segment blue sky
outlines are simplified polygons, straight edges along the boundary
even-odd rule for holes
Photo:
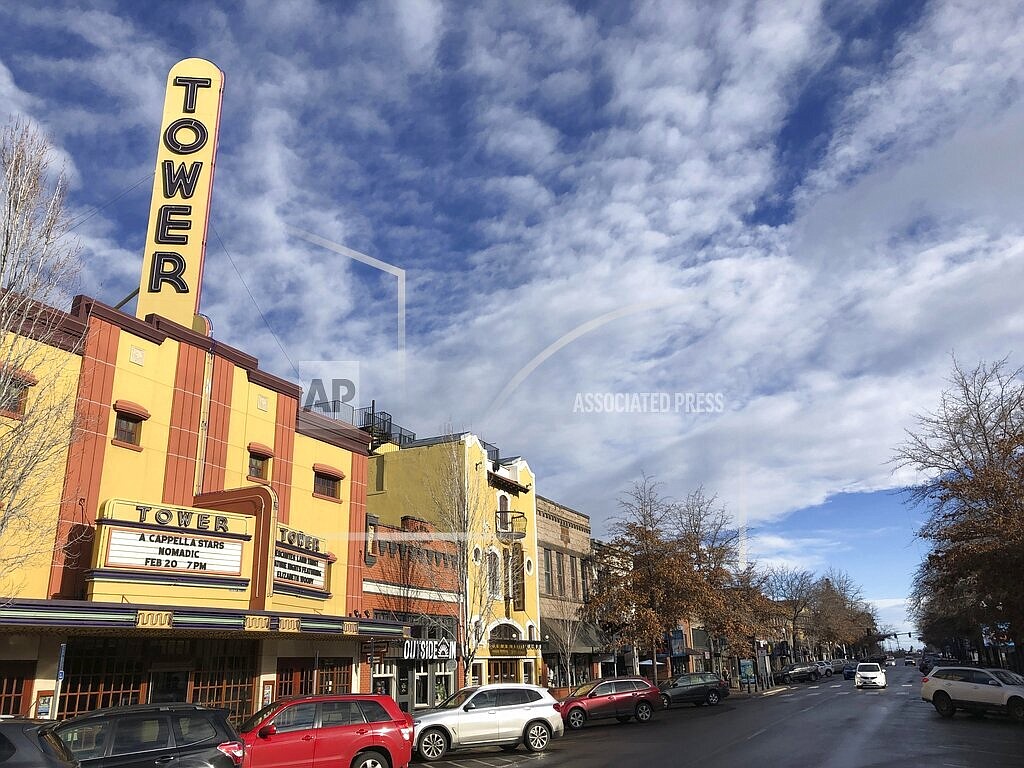
[[[508,455],[525,455],[537,473],[540,492],[590,514],[599,533],[615,510],[615,498],[644,470],[676,498],[701,483],[751,528],[750,554],[763,562],[848,569],[892,625],[903,624],[902,602],[923,549],[913,534],[921,512],[905,508],[891,490],[912,479],[887,463],[914,414],[935,407],[954,353],[967,364],[1014,355],[1024,322],[1018,287],[1024,283],[1024,181],[1016,170],[1024,121],[1021,7],[1011,2],[448,3],[388,2],[17,3],[0,6],[0,110],[33,119],[52,136],[72,183],[68,202],[85,260],[80,291],[114,304],[137,286],[166,72],[182,57],[208,57],[227,73],[202,307],[220,339],[258,355],[263,368],[296,381],[303,361],[358,361],[361,404],[373,399],[402,425],[426,436],[449,426],[474,429]],[[577,394],[643,393],[720,395],[721,409],[601,413],[576,411]],[[358,251],[406,271],[407,343],[399,349],[395,278],[298,235],[298,230]]]

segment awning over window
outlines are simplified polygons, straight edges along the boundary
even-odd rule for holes
[[[587,622],[581,622],[575,632],[575,637],[570,652],[574,654],[580,654],[603,653],[607,642],[599,628]],[[553,619],[546,619],[542,618],[540,624],[541,639],[547,639],[544,653],[549,654],[557,654],[564,643],[565,632],[567,622]]]

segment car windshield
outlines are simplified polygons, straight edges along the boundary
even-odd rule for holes
[[[1024,686],[1024,677],[1008,670],[998,669],[990,671],[1002,684]]]
[[[880,672],[880,666],[876,663],[862,663],[858,665],[857,670],[859,672]]]
[[[241,723],[237,730],[241,733],[246,733],[252,731],[258,723],[262,722],[279,704],[275,702],[265,706]]]
[[[435,709],[457,709],[464,705],[477,690],[476,686],[459,690],[447,699],[436,706]]]
[[[580,685],[569,693],[568,697],[578,697],[587,695],[592,691],[601,680],[596,680]]]

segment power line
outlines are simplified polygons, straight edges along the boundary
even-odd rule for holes
[[[95,208],[86,215],[84,215],[78,219],[72,220],[69,225],[68,232],[72,231],[82,224],[132,191],[142,183],[152,178],[155,172],[153,172],[143,177],[101,206]]]
[[[234,261],[215,227],[211,223],[210,227],[217,239],[220,246],[257,310],[264,323],[276,342],[285,358],[295,373],[296,378],[300,378],[300,374],[295,364],[289,356],[284,346],[279,338],[272,328],[241,273]]]

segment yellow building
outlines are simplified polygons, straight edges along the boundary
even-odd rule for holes
[[[537,683],[540,672],[540,650],[535,479],[528,463],[520,457],[500,459],[497,449],[469,432],[436,438],[384,444],[369,459],[367,507],[370,526],[389,526],[392,538],[403,533],[409,546],[401,553],[379,536],[373,553],[376,563],[364,570],[362,587],[366,604],[373,605],[377,613],[408,623],[414,636],[455,641],[459,654],[458,673],[471,683],[520,681]],[[404,689],[411,709],[434,702],[417,699],[417,678],[421,689],[433,692],[435,679],[445,680],[457,665],[440,663],[432,657],[409,659],[396,654],[383,660],[383,672],[395,675],[400,701]],[[430,528],[413,537],[410,519],[423,520]],[[414,566],[388,566],[394,558],[410,557]],[[420,551],[428,567],[414,565]]]
[[[300,387],[260,369],[255,357],[214,340],[207,319],[198,314],[207,209],[210,197],[222,74],[211,63],[189,58],[171,70],[136,317],[79,296],[67,314],[44,306],[0,342],[29,345],[39,356],[31,370],[6,371],[0,406],[0,437],[11,445],[34,419],[45,394],[63,393],[73,419],[51,419],[61,447],[21,483],[32,490],[19,526],[7,527],[0,542],[0,563],[20,563],[0,575],[0,713],[63,717],[110,705],[183,700],[216,704],[244,716],[279,695],[370,689],[366,645],[406,636],[407,628],[394,621],[374,619],[361,600],[369,433],[300,408]]]

